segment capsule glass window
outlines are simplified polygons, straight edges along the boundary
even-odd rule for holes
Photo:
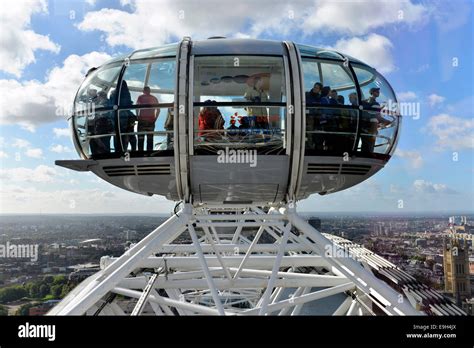
[[[306,105],[305,112],[306,121],[305,152],[307,156],[340,156],[353,151],[357,133],[358,103],[358,97],[355,82],[350,69],[342,63],[321,61],[315,59],[303,58],[303,75]]]
[[[117,86],[117,82],[122,66],[121,64],[115,64],[102,67],[89,73],[78,92],[76,98],[74,105],[75,109],[75,112],[91,111],[94,109],[112,107],[114,102],[114,92]]]
[[[120,91],[118,119],[119,117],[120,142],[124,152],[137,153],[144,156],[173,155],[173,124],[172,120],[175,82],[175,58],[161,58],[160,59],[133,61],[128,65],[123,76]]]
[[[257,56],[202,56],[194,58],[194,81],[193,88],[194,112],[194,141],[196,153],[214,153],[221,147],[243,148],[254,148],[263,154],[284,154],[286,121],[286,89],[283,57]]]
[[[362,66],[354,66],[354,71],[357,77],[360,87],[362,95],[361,97],[363,109],[360,115],[359,130],[360,136],[356,144],[356,151],[362,155],[372,157],[380,154],[385,155],[390,153],[395,143],[399,122],[398,105],[392,89],[386,80],[378,73],[374,69]]]
[[[146,103],[148,104],[167,103],[172,103],[174,100],[175,76],[176,76],[175,67],[176,63],[174,58],[161,58],[163,59],[152,60],[132,61],[127,67],[123,76],[123,80],[122,84],[124,96],[121,96],[119,105],[129,106],[130,103],[134,105]],[[138,98],[145,93],[144,88],[149,87],[149,94],[153,96],[157,101],[152,98]],[[128,98],[128,92],[130,95],[130,101]]]

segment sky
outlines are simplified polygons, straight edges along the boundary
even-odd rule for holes
[[[365,182],[345,191],[325,196],[314,195],[298,204],[298,210],[309,212],[376,212],[399,213],[434,212],[474,212],[474,111],[473,2],[469,0],[443,1],[392,0],[388,1],[268,0],[255,1],[125,0],[68,0],[7,0],[0,2],[0,213],[168,213],[175,204],[159,196],[145,197],[118,189],[90,173],[73,172],[53,165],[56,159],[78,159],[71,141],[66,115],[86,71],[93,66],[98,66],[114,56],[135,50],[178,41],[184,36],[200,39],[215,36],[285,40],[321,47],[333,48],[357,58],[376,68],[390,82],[400,101],[419,108],[419,114],[404,115],[400,139],[394,156],[384,169]]]

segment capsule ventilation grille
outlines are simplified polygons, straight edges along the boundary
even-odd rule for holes
[[[370,171],[371,167],[370,165],[335,164],[313,163],[308,163],[307,174],[333,174],[356,175],[366,175]]]
[[[148,175],[170,175],[171,171],[170,164],[151,164],[149,165],[136,165],[114,166],[109,166],[103,167],[104,172],[110,177],[121,176],[126,176],[135,175],[139,176]]]

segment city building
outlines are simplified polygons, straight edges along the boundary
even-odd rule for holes
[[[444,240],[443,257],[445,292],[451,294],[455,299],[458,304],[471,297],[469,266],[469,247],[466,240],[452,237]]]
[[[42,316],[46,314],[49,310],[57,304],[61,300],[48,300],[36,306],[30,308],[29,311],[29,315],[32,316]]]
[[[453,216],[449,217],[449,223],[448,225],[450,229],[453,233],[464,233],[471,234],[474,230],[471,225],[468,224],[466,216]]]

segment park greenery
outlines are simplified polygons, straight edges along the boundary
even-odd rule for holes
[[[23,301],[28,302],[19,308],[16,314],[19,315],[28,315],[28,309],[45,301],[56,299],[62,299],[75,286],[69,282],[67,277],[63,275],[51,276],[53,275],[48,275],[34,281],[24,283],[20,285],[13,285],[0,289],[0,315],[7,315],[8,311],[4,305],[16,301]]]

